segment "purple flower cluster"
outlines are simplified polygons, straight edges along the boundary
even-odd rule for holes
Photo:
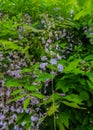
[[[21,23],[27,25],[26,27],[20,26],[18,26],[17,31],[18,36],[16,39],[18,40],[14,40],[10,36],[9,41],[15,42],[24,49],[24,53],[14,49],[15,50],[7,50],[5,54],[1,49],[0,52],[0,68],[2,75],[7,76],[5,75],[10,76],[17,79],[22,79],[23,77],[28,78],[27,83],[28,83],[33,86],[37,86],[38,88],[38,83],[34,83],[34,79],[38,78],[38,72],[39,70],[41,75],[43,72],[47,72],[56,76],[58,74],[58,72],[62,73],[64,69],[63,65],[58,61],[65,59],[66,59],[67,55],[71,54],[70,53],[73,49],[73,45],[71,41],[69,31],[68,33],[66,29],[59,29],[56,27],[56,23],[53,17],[50,18],[46,13],[46,17],[40,15],[41,19],[41,23],[44,29],[45,30],[41,33],[35,36],[34,29],[33,32],[29,29],[32,23],[31,18],[29,14],[24,14],[20,20]],[[11,92],[17,90],[14,88],[9,89],[4,86],[5,81],[6,80],[0,77],[0,87],[3,86],[0,90],[0,128],[1,130],[5,129],[9,129],[7,128],[12,125],[14,126],[14,130],[24,130],[25,126],[27,122],[25,121],[22,122],[21,125],[16,124],[15,120],[16,120],[19,114],[23,114],[23,113],[31,115],[32,130],[39,130],[39,126],[40,124],[39,119],[44,116],[44,112],[42,115],[40,108],[39,106],[38,108],[38,103],[40,103],[40,100],[34,97],[29,98],[31,99],[31,100],[27,108],[25,109],[23,108],[23,104],[26,98],[28,98],[31,96],[27,90],[22,92],[27,94],[27,96],[23,98],[12,103],[8,103],[8,102],[11,98],[10,94]],[[37,44],[39,43],[40,42],[45,52],[40,55],[41,61],[39,61],[39,68],[34,68],[31,72],[27,72],[22,75],[21,71],[25,68],[34,67],[32,66],[36,63],[37,65],[37,61],[32,54],[29,53],[29,48],[32,49],[31,52],[32,52],[34,46],[33,44],[35,39],[39,36],[39,42],[37,39]],[[44,87],[44,92],[46,95],[46,89],[48,86],[51,80],[48,78],[45,83]],[[67,38],[69,44],[66,44],[64,41],[65,38]],[[60,16],[59,21],[61,22],[64,20]],[[21,90],[24,86],[24,82],[23,81],[23,86],[21,86]],[[65,96],[65,94],[61,94],[61,96]],[[15,26],[18,23],[14,22]],[[47,71],[47,68],[50,70]],[[25,45],[25,41],[26,39],[26,43]],[[28,58],[29,56],[29,60],[28,62]],[[16,89],[20,89],[20,86],[19,88]],[[18,94],[21,95],[22,93]],[[50,68],[49,67],[50,64]]]
[[[12,103],[8,103],[9,99],[11,99],[10,95],[11,91],[15,91],[11,89],[6,90],[8,89],[1,88],[0,91],[0,93],[2,93],[0,96],[0,128],[1,130],[6,129],[8,128],[9,130],[9,126],[14,125],[14,129],[17,130],[17,129],[20,130],[24,130],[24,128],[27,123],[26,121],[23,121],[20,126],[17,125],[15,121],[18,117],[18,114],[22,114],[23,113],[27,115],[28,114],[32,115],[31,116],[31,121],[33,129],[37,129],[35,128],[39,129],[40,122],[39,121],[37,125],[36,126],[36,122],[40,120],[39,119],[43,116],[42,113],[38,112],[40,111],[40,108],[38,106],[39,100],[37,98],[33,97],[32,96],[31,102],[30,102],[28,107],[24,110],[23,107],[24,99],[25,101],[26,97],[21,100],[21,99],[11,104]],[[36,106],[37,104],[37,106],[35,109],[31,106]],[[4,101],[4,96],[7,99],[5,100]]]

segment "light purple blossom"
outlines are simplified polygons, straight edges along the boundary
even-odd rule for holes
[[[50,43],[53,41],[50,39],[48,39],[47,42]]]
[[[61,60],[61,57],[58,53],[57,55],[57,59],[60,60]]]
[[[57,43],[56,48],[56,50],[59,50],[59,45]]]
[[[19,130],[19,128],[16,124],[14,127],[14,130]]]
[[[50,73],[50,74],[57,75],[57,72],[52,70]]]
[[[17,118],[17,115],[14,113],[11,117],[13,120]]]
[[[4,125],[3,124],[2,120],[1,122],[0,120],[0,126]]]
[[[20,78],[21,77],[20,72],[20,70],[16,70],[12,71],[11,72],[10,70],[6,72],[11,76],[15,76],[13,77]]]
[[[9,106],[6,106],[4,109],[4,113],[10,112],[9,111]]]
[[[13,118],[12,120],[11,118],[9,121],[9,124],[13,124],[14,122]]]
[[[15,112],[20,113],[21,111],[21,109],[19,108],[15,110],[17,111]]]
[[[13,113],[15,110],[14,105],[13,107],[12,105],[10,109]]]
[[[49,43],[46,42],[45,47],[46,49],[49,45]]]
[[[58,71],[61,72],[63,71],[63,66],[60,64],[58,64]]]
[[[26,122],[25,121],[20,124],[23,126],[25,126]]]
[[[53,35],[51,31],[49,34],[49,37],[52,37]]]
[[[38,118],[34,116],[31,116],[31,121],[35,122],[36,120],[37,122]]]
[[[27,113],[29,113],[29,109],[28,108],[24,111]]]
[[[10,90],[7,90],[6,92],[6,96],[9,96],[10,94]]]
[[[47,60],[47,57],[45,56],[44,55],[41,59],[41,61],[43,61]]]
[[[57,60],[56,59],[52,59],[51,58],[50,63],[53,65],[57,64]]]
[[[5,118],[5,116],[4,115],[0,115],[0,120],[4,120]]]
[[[45,47],[45,52],[48,53],[50,51],[46,48]]]
[[[65,96],[65,93],[62,93],[59,95],[64,96]]]
[[[49,64],[47,63],[41,63],[40,66],[41,69],[45,70],[47,65]]]
[[[32,96],[31,104],[34,105],[38,104],[39,102],[37,98],[33,97]]]

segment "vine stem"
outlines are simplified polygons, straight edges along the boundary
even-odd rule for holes
[[[55,100],[54,96],[55,92],[54,93],[54,89],[53,85],[54,87],[53,78],[53,73],[52,75],[52,91],[53,99],[52,97],[53,105],[53,111],[55,108]],[[53,116],[54,120],[53,124],[54,122],[54,130],[56,130],[56,118],[55,111]],[[53,64],[52,66],[52,72],[53,70]],[[52,56],[51,57],[52,59]]]
[[[53,102],[53,111],[55,107],[55,102],[54,93],[53,80],[53,75],[52,77],[52,88],[53,100],[52,98]],[[56,116],[54,111],[54,130],[56,130]]]

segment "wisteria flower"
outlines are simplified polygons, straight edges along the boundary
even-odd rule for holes
[[[48,39],[47,42],[50,43],[53,41],[50,39]]]
[[[58,53],[57,55],[57,59],[60,60],[61,60],[61,57]]]
[[[8,96],[8,98],[10,94],[10,90],[7,90],[6,92],[6,96]]]
[[[47,57],[45,56],[44,55],[41,59],[41,61],[43,61],[47,60]]]
[[[14,113],[11,117],[13,120],[17,118],[17,115]]]
[[[0,117],[0,120],[4,120],[5,118],[4,114],[3,116],[2,114]]]
[[[18,130],[19,128],[16,124],[14,127],[14,130]]]
[[[27,113],[29,113],[29,109],[28,108],[24,111]]]
[[[25,126],[26,122],[25,121],[20,124],[23,126]]]
[[[59,45],[57,43],[56,48],[56,50],[59,50]]]
[[[47,63],[41,63],[40,66],[41,69],[45,70],[47,65],[49,64]]]
[[[58,71],[61,72],[63,71],[63,66],[60,64],[58,64]]]
[[[51,31],[49,34],[49,37],[52,37],[53,35]]]
[[[50,79],[47,79],[46,81],[47,85],[50,81]]]
[[[57,64],[57,60],[56,59],[52,59],[51,58],[50,63],[53,65]]]
[[[37,122],[38,118],[34,116],[31,116],[31,121],[35,122],[36,120]]]
[[[48,53],[50,51],[46,48],[45,47],[45,52]]]
[[[59,95],[64,96],[65,96],[65,93],[62,93]]]

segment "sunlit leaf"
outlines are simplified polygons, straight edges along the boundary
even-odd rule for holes
[[[14,90],[11,94],[11,96],[17,95],[18,94],[24,90],[21,89],[19,90]]]
[[[26,100],[25,98],[23,105],[23,106],[25,110],[28,106],[30,102],[30,99],[28,97]]]
[[[41,99],[44,99],[45,97],[45,96],[39,93],[32,93],[31,96]]]
[[[22,94],[19,96],[15,96],[17,97],[10,100],[8,101],[11,102],[16,101],[21,99],[26,96],[26,94]]]
[[[53,104],[49,109],[47,112],[48,116],[50,116],[54,114],[57,110],[59,106],[55,104]]]
[[[77,103],[70,102],[72,103],[66,101],[62,101],[62,103],[68,106],[74,108],[83,109],[85,108],[81,108]]]
[[[16,87],[21,86],[21,85],[18,80],[14,79],[10,79],[5,82],[5,86],[10,87]]]

